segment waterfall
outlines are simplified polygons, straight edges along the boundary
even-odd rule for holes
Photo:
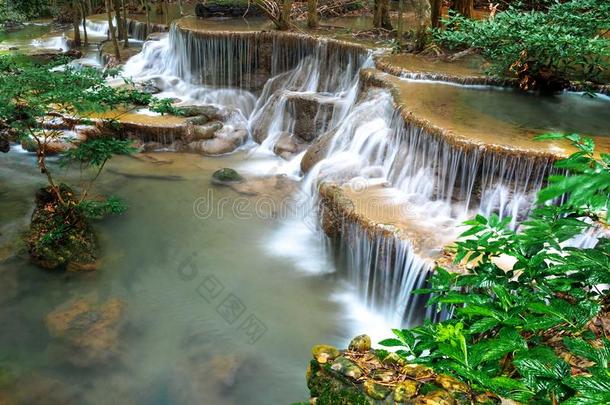
[[[362,302],[394,326],[419,323],[427,313],[421,306],[423,297],[411,295],[412,290],[424,286],[443,247],[458,235],[460,222],[476,213],[512,215],[514,226],[526,214],[551,167],[549,157],[528,156],[486,149],[477,145],[458,145],[431,128],[409,121],[396,106],[390,91],[364,82],[359,74],[362,68],[372,66],[371,55],[361,48],[330,40],[318,40],[304,35],[269,32],[199,32],[172,25],[168,35],[145,43],[142,52],[125,64],[124,74],[138,80],[152,80],[163,91],[159,96],[180,98],[183,103],[214,103],[235,108],[247,125],[253,138],[262,145],[256,149],[275,152],[282,138],[296,139],[307,148],[288,157],[289,168],[305,167],[305,160],[310,161],[298,199],[308,210],[309,216],[297,218],[287,224],[267,247],[282,254],[292,254],[316,271],[327,271],[328,262],[303,259],[315,251],[324,251],[329,245],[309,225],[319,205],[329,204],[329,200],[317,192],[321,183],[356,187],[365,196],[370,189],[382,187],[385,200],[398,201],[408,209],[395,219],[408,229],[397,232],[379,231],[379,223],[372,227],[346,215],[341,216],[334,243],[341,253],[339,259],[346,271],[342,275],[355,289]]]

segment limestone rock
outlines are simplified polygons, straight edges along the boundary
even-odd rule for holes
[[[339,356],[340,354],[339,350],[333,346],[329,345],[317,345],[312,348],[312,354],[314,359],[319,363],[323,364],[328,362],[328,360],[332,360]]]
[[[378,400],[383,400],[388,396],[391,391],[389,387],[379,384],[372,380],[368,380],[363,383],[363,388],[365,393],[371,398]]]
[[[365,352],[370,350],[371,348],[371,340],[369,336],[365,334],[364,334],[354,337],[349,344],[348,349],[351,350],[361,352]]]
[[[303,157],[301,161],[301,170],[306,173],[318,163],[325,158],[328,152],[328,149],[335,134],[335,131],[330,131],[319,137],[312,143]]]
[[[435,380],[435,382],[449,392],[453,393],[454,392],[469,392],[468,386],[464,383],[450,376],[446,375],[438,375]]]
[[[396,385],[394,393],[394,400],[399,403],[403,403],[412,398],[417,394],[418,384],[414,381],[410,380],[407,380],[400,382]]]
[[[274,146],[274,153],[287,160],[291,159],[292,157],[306,149],[307,145],[299,138],[287,132],[282,133]]]
[[[345,357],[341,356],[336,358],[331,366],[331,369],[338,372],[343,375],[358,380],[362,375],[362,370],[358,366]]]
[[[188,137],[188,141],[196,141],[213,139],[218,131],[224,127],[222,123],[218,121],[211,121],[213,122],[208,122],[202,125],[195,125],[192,129],[192,133]]]

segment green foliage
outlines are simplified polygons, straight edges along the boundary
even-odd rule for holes
[[[100,219],[111,214],[117,215],[123,213],[127,208],[123,201],[113,196],[101,201],[93,200],[86,200],[80,203],[78,206],[79,211],[88,218],[95,219]]]
[[[173,100],[168,98],[162,99],[153,99],[149,106],[151,111],[159,113],[163,115],[168,114],[179,116],[184,116],[184,111],[179,107],[175,107],[173,104]]]
[[[69,65],[58,66],[62,61],[44,65],[16,59],[9,56],[2,56],[0,60],[0,121],[4,122],[24,140],[33,143],[38,151],[37,165],[45,175],[59,202],[64,205],[68,216],[70,209],[75,208],[90,217],[99,217],[103,214],[119,212],[123,210],[114,198],[103,202],[86,200],[93,183],[97,179],[106,163],[112,156],[129,154],[136,151],[130,141],[109,138],[93,139],[74,143],[74,147],[69,149],[60,156],[60,163],[63,167],[74,163],[83,171],[90,168],[94,168],[94,175],[82,183],[80,197],[65,201],[59,192],[59,188],[46,164],[45,145],[58,140],[62,135],[62,131],[46,128],[43,122],[53,116],[59,116],[73,122],[90,123],[88,116],[93,113],[100,113],[115,109],[122,111],[149,104],[152,99],[151,95],[125,87],[115,88],[107,84],[106,79],[109,75],[116,75],[116,71],[103,72],[89,68],[75,68]],[[50,233],[44,237],[54,238]]]
[[[569,404],[610,404],[610,342],[603,332],[591,327],[591,321],[598,316],[610,317],[609,294],[606,285],[610,283],[610,239],[601,236],[594,248],[572,248],[566,242],[595,226],[606,227],[610,190],[610,168],[608,154],[596,155],[594,141],[574,135],[545,134],[538,139],[567,138],[579,150],[568,158],[557,162],[556,166],[563,174],[550,176],[548,186],[538,193],[538,205],[518,231],[508,228],[509,218],[501,219],[493,214],[489,219],[479,215],[465,224],[469,227],[455,243],[455,264],[471,263],[473,267],[467,274],[454,273],[439,267],[431,279],[429,288],[417,292],[431,294],[428,305],[453,314],[451,318],[438,323],[426,322],[421,326],[410,329],[393,330],[395,337],[380,342],[383,346],[398,347],[397,353],[411,361],[425,364],[440,372],[452,374],[482,391],[491,391],[501,396],[519,401],[543,404],[562,402]],[[512,264],[500,267],[502,259]]]
[[[526,74],[538,77],[551,75],[571,80],[585,80],[598,81],[602,80],[601,74],[610,67],[610,39],[600,34],[610,29],[610,2],[603,0],[569,0],[571,1],[554,3],[545,11],[533,11],[525,12],[514,7],[499,13],[492,20],[471,20],[453,13],[444,22],[446,26],[445,30],[436,29],[433,34],[437,42],[451,49],[476,48],[491,62],[490,73],[501,75],[515,75]]]
[[[78,143],[75,148],[67,150],[61,157],[60,164],[65,166],[73,163],[77,163],[83,166],[88,166],[99,167],[103,165],[115,155],[126,155],[134,153],[138,150],[132,146],[132,142],[128,140],[122,140],[110,138],[103,138],[101,139],[93,139]]]

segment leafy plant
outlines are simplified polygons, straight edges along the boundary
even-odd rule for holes
[[[499,75],[518,76],[524,89],[540,87],[546,82],[553,80],[586,80],[599,82],[604,80],[603,74],[610,66],[610,39],[603,34],[610,29],[610,3],[604,0],[572,0],[553,3],[547,10],[526,12],[516,7],[498,13],[492,20],[471,20],[457,14],[451,14],[444,21],[446,28],[434,30],[433,35],[436,41],[450,49],[476,48],[491,62],[490,73]]]
[[[488,218],[479,216],[465,223],[468,227],[454,246],[454,264],[462,266],[467,263],[473,267],[465,274],[438,268],[430,281],[430,287],[417,292],[431,295],[427,304],[453,316],[438,323],[426,322],[420,327],[393,331],[396,337],[382,341],[382,345],[399,348],[398,353],[413,362],[427,364],[439,372],[449,373],[468,383],[476,390],[493,392],[506,398],[540,404],[601,404],[610,403],[610,346],[608,322],[610,318],[610,297],[607,286],[610,282],[610,240],[600,231],[592,247],[572,247],[577,237],[608,227],[607,214],[610,202],[610,154],[596,154],[593,140],[574,135],[545,134],[537,139],[567,138],[579,150],[568,158],[557,162],[555,167],[563,173],[550,176],[548,186],[538,193],[538,205],[518,230],[508,229],[510,218],[500,219],[494,215]]]
[[[152,96],[126,87],[115,88],[108,85],[105,80],[108,74],[89,68],[75,68],[68,65],[56,67],[59,62],[46,65],[41,65],[3,55],[0,59],[0,120],[10,127],[20,138],[33,143],[37,152],[37,163],[60,203],[66,206],[83,203],[88,196],[93,183],[99,176],[105,164],[113,155],[133,153],[135,150],[128,141],[113,139],[92,139],[81,142],[75,142],[73,148],[67,150],[61,158],[62,165],[77,163],[82,171],[90,167],[96,169],[94,176],[83,182],[80,197],[73,199],[69,202],[64,200],[59,185],[50,169],[46,164],[47,150],[52,143],[61,141],[63,131],[48,123],[58,118],[65,122],[88,123],[90,114],[104,112],[115,109],[120,109],[117,115],[141,105],[149,105]]]

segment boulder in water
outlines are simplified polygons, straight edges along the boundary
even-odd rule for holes
[[[186,141],[197,141],[213,139],[218,131],[223,128],[223,124],[218,121],[214,121],[201,125],[194,125],[188,135]]]
[[[71,271],[94,270],[97,265],[98,248],[97,241],[94,231],[86,217],[77,211],[73,210],[68,214],[64,205],[60,203],[57,196],[50,186],[38,191],[36,195],[36,205],[33,212],[29,231],[25,234],[25,241],[32,261],[42,268],[49,269],[67,269]],[[62,199],[66,202],[72,201],[76,198],[72,189],[62,183],[59,188]]]
[[[242,182],[243,178],[237,171],[231,168],[224,168],[214,172],[212,176],[212,182],[215,184],[223,184],[237,182]]]
[[[281,134],[274,146],[274,153],[287,160],[291,159],[293,157],[307,148],[307,144],[297,137],[287,132]]]

